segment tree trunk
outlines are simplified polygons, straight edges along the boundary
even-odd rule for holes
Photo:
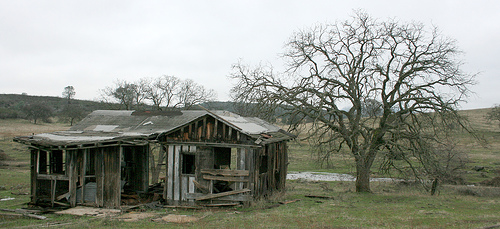
[[[371,166],[366,164],[363,160],[356,160],[356,182],[355,184],[356,188],[356,192],[371,192],[370,187],[370,168]]]

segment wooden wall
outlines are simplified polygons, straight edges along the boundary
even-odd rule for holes
[[[184,126],[179,128],[171,133],[166,137],[166,141],[171,142],[191,142],[195,141],[202,142],[206,141],[210,142],[225,143],[250,143],[247,141],[251,140],[247,136],[243,134],[236,129],[210,116],[206,116],[188,124]]]
[[[182,157],[182,153],[195,153],[197,148],[196,146],[182,145],[167,145],[166,170],[166,177],[163,197],[168,203],[173,204],[177,204],[181,201],[186,201],[186,193],[194,193],[195,189],[194,185],[193,180],[195,180],[195,174],[181,174]],[[200,160],[197,156],[195,160]]]
[[[267,145],[263,148],[258,151],[256,155],[255,161],[254,194],[254,198],[263,197],[271,194],[276,191],[280,191],[284,190],[286,181],[287,167],[288,162],[287,147],[286,142],[279,142],[277,143],[272,143]],[[265,165],[265,168],[262,166]]]

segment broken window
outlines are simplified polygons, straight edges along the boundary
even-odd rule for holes
[[[195,174],[195,155],[193,154],[182,153],[182,164],[181,168],[182,170],[182,174]]]
[[[38,156],[38,173],[41,174],[65,174],[65,155],[62,150],[46,151],[40,150]]]
[[[218,147],[214,148],[214,158],[215,164],[214,168],[217,169],[230,169],[235,170],[237,167],[237,149],[235,148],[231,148]]]

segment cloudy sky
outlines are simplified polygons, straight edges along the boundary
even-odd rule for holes
[[[229,100],[229,91],[233,83],[228,77],[231,71],[231,65],[240,61],[250,64],[262,62],[281,65],[280,53],[284,52],[283,46],[293,32],[320,23],[325,23],[348,19],[355,9],[361,9],[381,20],[395,18],[401,21],[415,21],[437,26],[443,34],[456,40],[460,49],[464,51],[464,70],[474,73],[478,71],[477,84],[472,89],[475,93],[462,108],[467,109],[490,107],[500,101],[500,0],[426,0],[422,1],[392,0],[351,0],[347,1],[319,0],[298,1],[294,0],[282,0],[268,1],[262,0],[136,1],[119,0],[115,1],[86,0],[78,1],[0,0],[0,94],[25,93],[33,95],[60,96],[65,86],[74,85],[77,99],[96,99],[99,89],[112,85],[117,79],[133,81],[143,77],[157,77],[163,75],[172,75],[184,79],[192,79],[196,82],[217,91],[219,100]]]

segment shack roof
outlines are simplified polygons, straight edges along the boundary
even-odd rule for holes
[[[105,142],[123,141],[125,140],[143,144],[144,141],[140,141],[154,138],[160,134],[167,134],[181,127],[205,116],[210,116],[218,120],[255,139],[260,139],[264,142],[272,142],[288,140],[294,138],[293,134],[288,133],[276,126],[261,119],[253,117],[245,117],[226,111],[191,110],[183,111],[136,111],[114,110],[96,110],[90,114],[81,121],[67,131],[63,131],[26,136],[22,136],[14,138],[15,141],[31,145],[40,146],[65,146],[73,144],[97,144]],[[273,136],[271,140],[270,138],[261,136]]]

